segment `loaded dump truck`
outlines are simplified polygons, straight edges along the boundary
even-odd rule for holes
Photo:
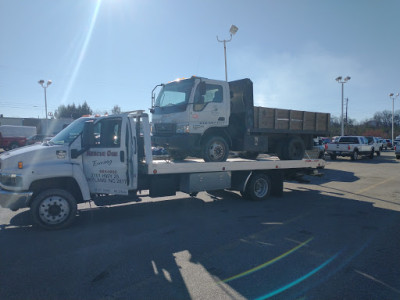
[[[101,117],[86,117],[77,119],[48,142],[6,152],[0,155],[0,206],[13,210],[29,206],[34,224],[47,229],[58,229],[66,227],[72,223],[77,213],[77,204],[92,200],[96,203],[109,199],[108,205],[137,201],[136,191],[148,190],[151,197],[174,196],[178,190],[195,197],[196,192],[228,189],[240,192],[244,198],[254,200],[264,200],[271,194],[283,194],[283,181],[304,174],[313,173],[326,165],[324,160],[297,160],[283,161],[276,159],[267,159],[249,160],[237,158],[222,162],[204,162],[200,160],[188,160],[177,162],[166,160],[154,160],[152,155],[149,118],[142,110],[133,112]]]
[[[238,151],[243,158],[256,158],[259,153],[276,153],[280,159],[289,160],[303,159],[305,151],[313,148],[313,138],[320,136],[327,136],[329,132],[330,114],[313,112],[259,107],[254,107],[253,96],[253,83],[249,78],[230,82],[214,80],[198,77],[191,78],[158,85],[152,91],[152,132],[154,144],[169,149],[171,156],[180,159],[190,156],[201,157],[206,161],[226,161],[230,151]],[[161,89],[156,99],[155,91],[160,85]]]

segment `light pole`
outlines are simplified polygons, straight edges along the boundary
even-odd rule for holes
[[[351,79],[352,78],[348,76],[346,77],[342,80],[342,76],[340,76],[335,79],[337,82],[342,84],[342,90],[341,107],[341,136],[345,135],[344,134],[344,123],[343,119],[344,115],[344,83],[345,83]]]
[[[235,35],[238,30],[238,27],[234,26],[236,25],[231,25],[230,32],[230,39],[228,40],[219,40],[218,35],[217,38],[218,42],[223,42],[224,44],[224,49],[225,67],[225,77],[226,81],[228,81],[227,76],[227,65],[226,48],[226,43],[231,41],[232,40],[232,36]]]
[[[392,146],[394,142],[394,103],[395,97],[396,99],[399,95],[399,93],[398,93],[395,95],[394,93],[390,93],[389,96],[392,100],[392,136],[391,134],[392,138]]]
[[[45,106],[46,122],[46,129],[45,127],[46,132],[43,134],[47,134],[47,121],[48,117],[47,108],[47,101],[46,90],[48,86],[52,84],[52,81],[50,80],[48,80],[45,86],[45,81],[42,79],[37,82],[42,86],[44,90]]]

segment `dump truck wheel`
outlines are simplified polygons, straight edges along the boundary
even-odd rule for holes
[[[217,136],[213,136],[209,138],[208,138],[204,144],[203,147],[203,157],[204,161],[209,162],[219,162],[226,161],[228,157],[229,153],[229,147],[226,141],[223,137]]]
[[[293,137],[289,138],[289,139],[284,147],[283,151],[283,155],[284,159],[291,160],[302,160],[305,154],[305,147],[304,142],[300,137],[296,136]]]

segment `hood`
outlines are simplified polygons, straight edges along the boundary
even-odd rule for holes
[[[15,169],[18,169],[18,163],[21,162],[23,163],[23,169],[28,169],[32,167],[37,164],[41,164],[42,166],[46,164],[50,164],[55,161],[59,162],[64,160],[64,162],[69,160],[68,150],[67,146],[54,145],[42,144],[35,144],[31,146],[27,146],[9,151],[0,154],[0,168],[1,172],[15,172]]]

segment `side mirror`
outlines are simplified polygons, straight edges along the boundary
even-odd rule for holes
[[[82,145],[83,149],[87,149],[94,145],[95,142],[94,137],[94,125],[93,121],[88,121],[90,122],[85,122],[82,135]]]

